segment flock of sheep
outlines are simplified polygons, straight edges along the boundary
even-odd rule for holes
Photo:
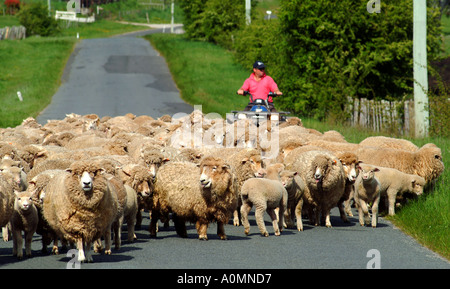
[[[226,240],[225,226],[232,217],[234,226],[244,225],[244,234],[249,234],[248,214],[253,206],[258,227],[263,236],[270,236],[263,222],[264,212],[268,213],[272,221],[275,235],[280,235],[284,227],[303,230],[302,216],[313,224],[331,227],[330,210],[337,206],[342,220],[348,222],[347,215],[352,216],[351,205],[357,206],[360,225],[377,226],[378,208],[385,204],[389,214],[395,214],[396,203],[409,194],[421,195],[426,187],[431,187],[444,169],[441,150],[432,143],[419,148],[407,140],[383,137],[370,137],[358,144],[348,142],[336,131],[321,132],[303,127],[300,119],[294,117],[281,124],[270,122],[256,126],[245,119],[231,124],[220,118],[210,118],[195,110],[191,114],[177,118],[166,115],[158,119],[128,114],[124,116],[100,118],[96,115],[68,115],[64,120],[52,120],[42,126],[31,117],[15,128],[0,129],[0,224],[4,241],[13,240],[13,255],[23,259],[23,231],[25,238],[25,254],[30,257],[32,237],[35,233],[42,235],[42,252],[53,242],[52,253],[58,254],[58,240],[64,245],[77,245],[79,261],[92,262],[92,245],[95,252],[103,251],[103,238],[105,254],[111,254],[111,245],[120,250],[123,223],[127,223],[127,238],[130,243],[135,239],[134,228],[141,225],[143,210],[149,210],[151,218],[149,229],[150,236],[157,236],[158,220],[168,227],[172,221],[179,236],[187,237],[185,222],[194,222],[200,239],[207,240],[208,223],[217,222],[217,236]]]

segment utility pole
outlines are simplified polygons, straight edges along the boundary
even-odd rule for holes
[[[251,21],[251,15],[250,17],[251,9],[251,0],[245,0],[245,5],[246,21],[247,25],[250,25]]]
[[[51,0],[48,0],[48,16],[51,17]]]
[[[414,102],[415,124],[415,134],[416,138],[422,138],[428,135],[429,122],[428,91],[427,55],[427,50],[426,46],[427,38],[427,9],[426,0],[413,0],[413,59],[414,75],[413,73],[414,81]]]
[[[171,5],[171,32],[173,35],[174,31],[174,0],[172,0]]]

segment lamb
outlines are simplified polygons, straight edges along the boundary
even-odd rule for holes
[[[105,234],[105,240],[110,239],[110,235],[111,225],[117,214],[118,205],[117,200],[108,188],[107,181],[102,174],[103,170],[98,164],[87,161],[75,161],[65,173],[55,176],[48,184],[43,206],[44,212],[44,217],[59,236],[77,244],[79,262],[93,262],[90,250],[92,242]]]
[[[315,210],[315,225],[318,225],[319,213],[322,212],[322,217],[325,221],[326,227],[331,227],[330,216],[330,210],[337,205],[344,193],[345,187],[345,175],[341,163],[338,158],[329,152],[321,151],[308,151],[299,155],[295,161],[286,166],[286,169],[299,172],[305,184],[304,201],[309,207],[310,217],[312,219],[312,210]]]
[[[150,225],[150,236],[156,237],[156,223],[160,216],[166,215],[172,211],[177,234],[182,237],[187,237],[185,221],[195,222],[199,240],[207,240],[207,228],[209,223],[213,222],[217,222],[217,233],[221,240],[227,239],[224,229],[224,226],[228,221],[232,213],[236,209],[238,196],[235,177],[231,166],[222,159],[210,156],[206,156],[202,161],[199,167],[195,164],[188,162],[170,162],[163,166],[158,170],[153,197],[152,219]]]
[[[359,166],[360,162],[355,154],[351,152],[345,152],[337,155],[343,167],[346,178],[345,185],[345,190],[344,194],[338,204],[339,209],[341,218],[344,222],[348,222],[346,215],[346,212],[349,216],[353,216],[350,206],[350,202],[353,197],[354,193],[354,184],[359,173]]]
[[[8,232],[5,226],[7,225],[14,210],[14,201],[15,199],[14,190],[10,183],[5,179],[5,177],[0,174],[0,227],[3,227],[2,231],[3,239],[4,241],[8,241]]]
[[[240,192],[242,186],[245,181],[250,178],[258,177],[262,177],[265,175],[265,171],[263,168],[261,156],[260,151],[255,149],[242,149],[237,151],[226,159],[234,169],[236,174],[237,182],[238,192]],[[236,210],[234,213],[234,218],[233,223],[235,226],[239,226],[239,217],[238,213],[241,211]]]
[[[303,196],[305,189],[305,184],[297,172],[288,170],[283,170],[280,174],[280,179],[282,184],[285,188],[288,194],[288,198],[287,207],[284,217],[286,225],[289,228],[293,226],[292,221],[295,217],[297,221],[297,231],[303,231],[303,226],[301,213],[303,204]]]
[[[52,254],[59,255],[58,244],[58,238],[54,230],[49,226],[48,222],[44,219],[43,214],[43,203],[45,196],[45,191],[47,186],[49,182],[55,175],[62,174],[66,171],[62,170],[46,170],[36,176],[28,182],[28,186],[27,191],[34,192],[33,197],[33,201],[37,209],[39,221],[37,226],[36,233],[42,236],[42,252],[45,253],[47,252],[47,247],[53,240]]]
[[[357,179],[355,183],[355,192],[354,197],[356,206],[358,210],[359,218],[360,225],[364,227],[365,223],[369,224],[369,220],[368,203],[372,202],[372,219],[371,224],[374,229],[377,225],[378,213],[378,209],[380,197],[380,183],[375,176],[375,172],[379,171],[379,169],[375,167],[375,168],[366,169],[362,168],[360,174]]]
[[[17,256],[20,261],[23,257],[23,242],[22,231],[24,231],[25,239],[25,252],[27,257],[31,257],[31,244],[33,235],[36,231],[38,222],[38,213],[36,208],[33,203],[32,198],[34,192],[25,191],[23,192],[14,191],[15,195],[16,195],[14,205],[14,211],[11,217],[10,222],[12,231],[13,241],[13,256]]]
[[[255,216],[258,227],[263,236],[268,237],[269,235],[265,226],[263,216],[266,210],[272,220],[274,231],[276,236],[279,236],[283,228],[284,212],[287,206],[288,196],[286,190],[279,179],[276,165],[272,165],[268,170],[268,175],[273,179],[259,178],[251,178],[245,181],[241,189],[241,197],[242,201],[241,212],[242,223],[243,223],[246,235],[248,235],[250,230],[250,225],[248,219],[248,215],[254,204],[255,206]],[[279,219],[274,210],[279,207]]]
[[[400,196],[405,193],[413,193],[417,195],[423,194],[425,183],[425,179],[417,175],[407,174],[395,169],[382,167],[378,167],[377,166],[378,170],[375,174],[375,176],[380,183],[380,192],[381,196],[387,196],[388,209],[389,215],[395,215],[395,204],[396,198]],[[360,167],[368,169],[374,168],[375,167],[367,164],[360,164]]]
[[[388,148],[362,147],[359,148],[356,153],[361,161],[365,163],[383,167],[394,168],[405,173],[418,175],[424,178],[427,184],[430,184],[440,176],[444,170],[444,162],[443,164],[441,149],[433,144],[426,144],[417,151],[413,152]]]

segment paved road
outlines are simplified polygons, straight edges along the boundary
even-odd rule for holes
[[[86,39],[77,45],[65,68],[62,85],[54,96],[50,105],[37,117],[37,121],[42,124],[46,123],[48,119],[63,119],[67,113],[88,114],[94,113],[100,116],[116,116],[131,113],[138,115],[150,115],[156,118],[166,114],[172,115],[178,112],[190,113],[194,109],[180,98],[179,91],[174,83],[164,59],[151,46],[147,40],[134,36],[149,33],[148,32],[130,33],[123,37],[119,37],[99,39]],[[162,29],[155,29],[150,32],[158,32]]]
[[[355,218],[350,218],[350,224],[343,224],[334,208],[331,221],[334,228],[316,227],[310,226],[305,220],[305,229],[302,233],[295,230],[285,229],[280,237],[275,237],[269,220],[266,215],[266,225],[271,236],[266,238],[260,236],[252,212],[250,216],[251,232],[250,236],[245,236],[243,227],[235,227],[228,224],[225,228],[229,240],[225,241],[219,240],[215,234],[216,228],[214,223],[208,229],[210,241],[198,241],[194,225],[188,227],[188,239],[178,238],[173,227],[161,228],[157,239],[150,239],[147,231],[149,223],[148,214],[144,220],[142,229],[137,231],[138,241],[132,244],[124,242],[120,251],[114,251],[112,256],[94,254],[94,264],[82,264],[80,268],[118,268],[237,269],[324,268],[366,268],[367,263],[378,260],[381,268],[450,268],[450,263],[423,247],[381,217],[377,228],[361,227]],[[77,47],[72,58],[68,64],[63,85],[55,95],[51,105],[39,116],[38,121],[45,124],[46,119],[63,118],[66,113],[74,112],[80,114],[96,113],[100,116],[109,115],[122,115],[130,112],[137,115],[146,114],[158,117],[164,114],[173,114],[179,112],[191,112],[192,108],[181,100],[164,61],[145,40],[128,35],[129,37],[83,40]],[[58,256],[41,253],[40,236],[35,235],[32,247],[34,257],[18,261],[12,255],[12,242],[0,242],[0,268],[65,268],[72,257],[66,256],[64,251]],[[374,248],[379,255],[367,254]]]

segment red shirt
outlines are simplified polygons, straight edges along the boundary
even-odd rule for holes
[[[278,90],[278,87],[274,80],[271,77],[264,74],[262,78],[258,81],[255,80],[255,75],[253,72],[248,79],[246,79],[242,87],[240,88],[245,91],[249,91],[251,95],[252,95],[254,99],[266,99],[268,95],[269,92]],[[272,97],[269,97],[268,101],[273,103],[273,101]],[[248,101],[251,101],[250,97]]]

